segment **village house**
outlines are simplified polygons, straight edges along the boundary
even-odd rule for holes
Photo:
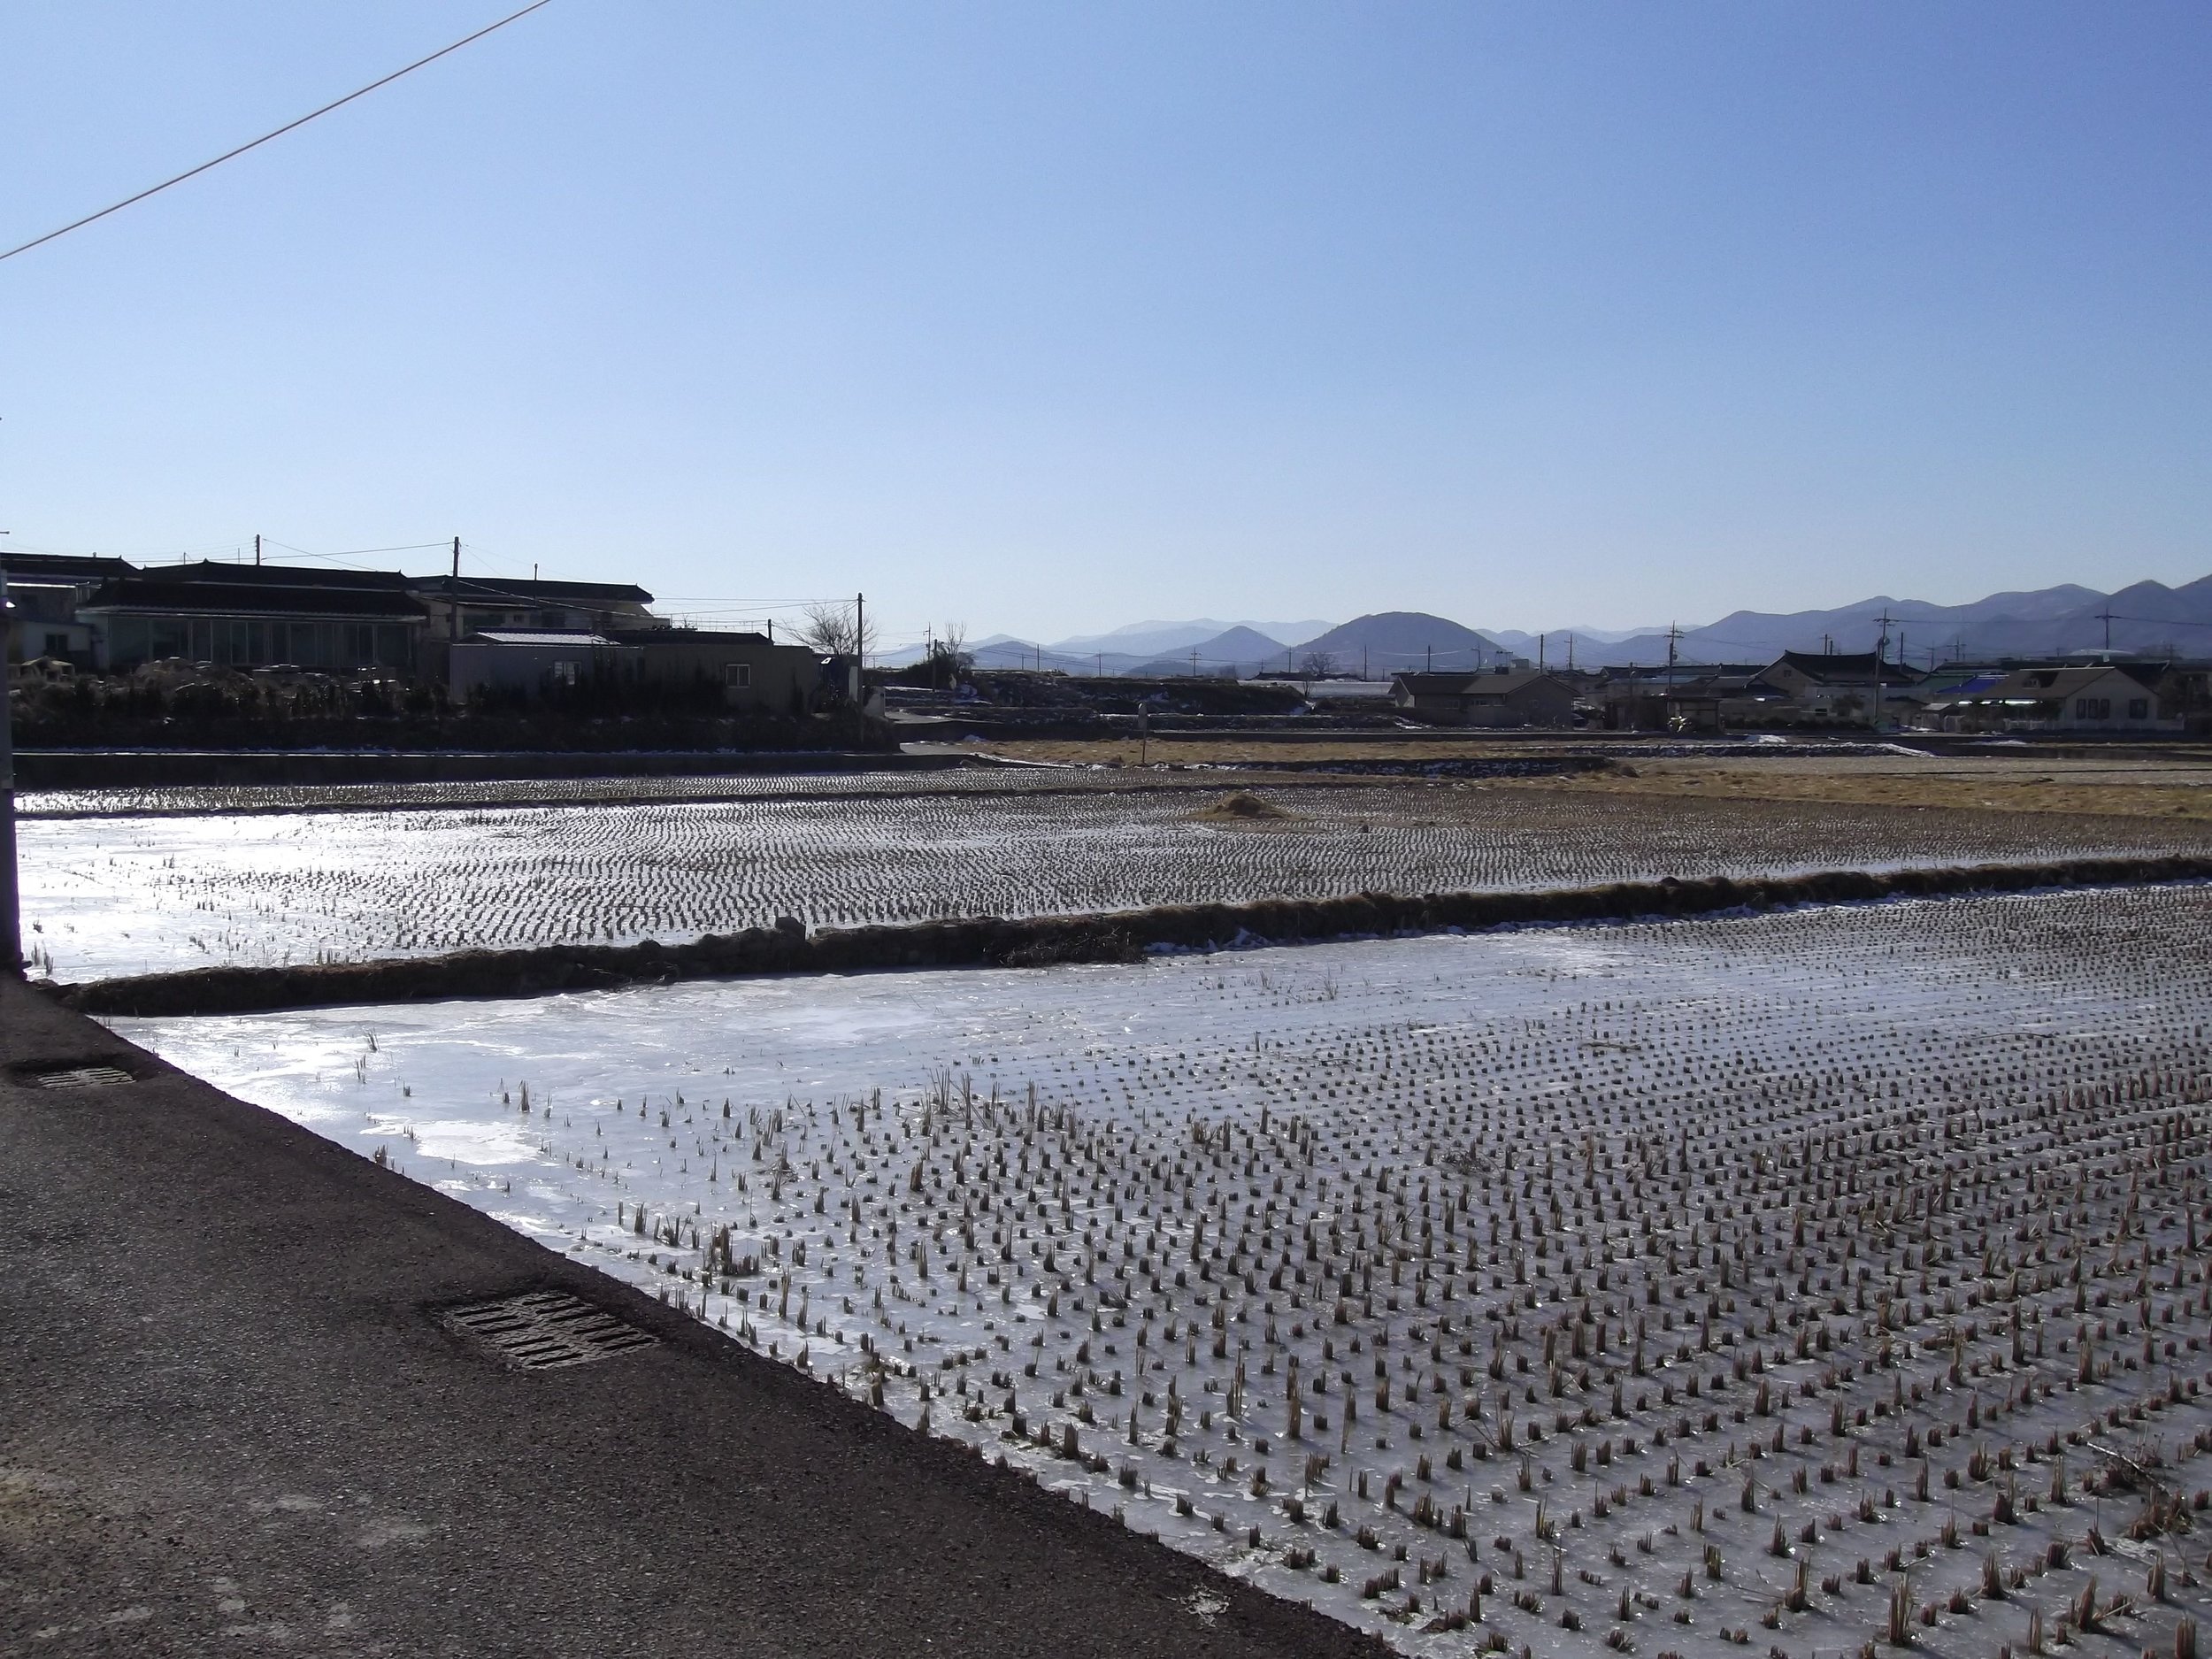
[[[76,609],[77,618],[90,627],[94,666],[107,672],[127,672],[148,662],[174,657],[242,669],[283,666],[335,672],[375,671],[403,675],[414,672],[426,621],[425,608],[407,592],[408,578],[395,572],[200,562],[120,574],[101,583]]]
[[[1927,718],[1938,729],[1960,732],[2180,733],[2186,725],[2175,679],[2168,664],[2101,663],[2090,664],[2025,667],[1970,680],[1928,705]]]
[[[1788,718],[1800,724],[1863,723],[1873,719],[1878,703],[1886,717],[1902,717],[1917,706],[1916,688],[1924,676],[1901,663],[1893,664],[1871,652],[1849,654],[1786,651],[1752,679],[1751,685],[1779,693],[1789,700]]]
[[[772,643],[764,634],[661,627],[641,632],[605,634],[578,630],[492,629],[478,631],[449,648],[448,692],[455,702],[464,703],[484,693],[511,693],[533,699],[578,687],[635,686],[698,691],[702,702],[714,703],[733,713],[802,715],[811,706],[821,675],[821,659],[807,646]]]
[[[446,649],[449,695],[455,703],[465,704],[487,694],[510,694],[534,700],[564,689],[608,683],[634,683],[640,677],[642,650],[609,637],[580,630],[497,629],[478,632]]]
[[[1632,731],[1713,731],[1770,723],[1789,701],[1784,693],[1758,683],[1760,664],[1678,664],[1642,669],[1632,667],[1609,671],[1600,679],[1594,694],[1605,729]]]
[[[78,615],[78,609],[104,581],[135,572],[135,567],[122,559],[96,556],[61,556],[0,552],[0,565],[7,573],[9,605],[5,618],[4,660],[16,664],[50,658],[84,670],[95,665],[94,628]]]
[[[763,633],[741,631],[724,632],[669,628],[622,636],[642,649],[641,676],[649,683],[667,686],[709,683],[719,687],[723,706],[735,712],[795,716],[810,708],[822,675],[822,660],[810,646],[775,643]]]
[[[1394,677],[1390,696],[1394,706],[1417,718],[1440,725],[1493,727],[1565,727],[1573,723],[1576,688],[1563,677],[1523,664],[1502,664],[1479,672],[1404,673]]]
[[[407,592],[423,606],[426,614],[425,652],[419,671],[430,679],[450,676],[443,654],[456,642],[488,631],[609,634],[666,626],[649,610],[655,595],[635,585],[555,580],[494,580],[444,575],[406,579]]]

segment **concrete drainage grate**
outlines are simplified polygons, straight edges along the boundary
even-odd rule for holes
[[[134,1080],[129,1072],[111,1065],[92,1064],[42,1071],[33,1073],[29,1080],[45,1089],[76,1089],[129,1083]]]
[[[588,1363],[629,1351],[657,1345],[658,1339],[563,1292],[542,1290],[445,1310],[442,1317],[447,1325],[486,1344],[509,1363],[525,1370],[548,1370]]]

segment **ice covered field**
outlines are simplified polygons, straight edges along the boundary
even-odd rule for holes
[[[1271,789],[1291,818],[1237,825],[1194,820],[1204,798],[1184,793],[932,786],[906,792],[611,804],[149,817],[32,818],[20,826],[27,941],[36,971],[74,980],[227,964],[265,965],[565,943],[672,942],[795,916],[816,926],[1108,910],[1169,903],[1577,885],[1613,880],[2205,849],[2204,826],[2147,819],[1730,801],[1650,801],[1468,785]]]
[[[2192,1653],[2208,1540],[2192,1528],[2212,1475],[2212,1281],[2208,1281],[2212,889],[2173,888],[1810,910],[1759,918],[1348,944],[1092,967],[702,984],[544,999],[117,1025],[175,1062],[728,1328],[743,1341],[1260,1584],[1430,1652],[1847,1655],[1897,1636],[1931,1655]]]

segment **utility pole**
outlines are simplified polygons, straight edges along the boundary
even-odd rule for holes
[[[864,694],[864,595],[856,591],[854,647],[854,665],[851,670],[849,693],[852,703],[857,707],[862,703]]]
[[[1194,679],[1199,674],[1199,658],[1197,650],[1194,647],[1191,654],[1192,668],[1192,675]]]
[[[19,978],[25,973],[21,950],[18,865],[16,847],[12,711],[8,703],[5,682],[8,599],[5,565],[0,562],[0,974]]]
[[[257,533],[254,539],[255,546],[255,566],[259,567],[263,562],[263,538],[261,534]]]
[[[1540,633],[1539,641],[1539,656],[1538,667],[1540,672],[1545,671],[1546,665],[1546,660],[1545,657],[1547,635]]]
[[[2111,631],[2111,623],[2115,619],[2108,605],[2105,610],[2098,613],[2104,624],[2104,649],[2108,654],[2112,649]]]
[[[1883,667],[1888,642],[1888,632],[1893,621],[1886,611],[1878,619],[1881,631],[1878,636],[1874,664],[1872,699],[1872,719],[1875,731],[1879,733],[1882,710],[1883,680]]]
[[[1432,644],[1425,648],[1425,657],[1426,667],[1425,672],[1433,673],[1433,648]]]
[[[1669,684],[1672,684],[1673,673],[1677,661],[1677,647],[1680,632],[1678,626],[1671,623],[1668,636],[1669,646],[1667,668]]]

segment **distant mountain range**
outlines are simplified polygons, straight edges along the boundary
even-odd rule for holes
[[[1394,611],[1366,615],[1332,629],[1308,642],[1297,652],[1302,666],[1307,658],[1325,657],[1335,672],[1379,677],[1403,672],[1477,670],[1512,654],[1495,640],[1446,618],[1419,612]]]
[[[1859,652],[1873,650],[1886,625],[1893,656],[1901,650],[1915,665],[1950,660],[2057,656],[2097,649],[2198,656],[2212,655],[2212,575],[2176,588],[2145,580],[2108,594],[2071,584],[2035,591],[1999,593],[1966,604],[1947,606],[1882,595],[1834,609],[1781,614],[1739,611],[1707,626],[1682,629],[1673,644],[1678,658],[1700,662],[1768,663],[1785,650]],[[1577,665],[1664,663],[1670,648],[1667,629],[1649,628],[1607,641],[1579,635],[1572,641]],[[1539,640],[1527,634],[1500,632],[1494,637],[1520,656],[1535,657]],[[1547,634],[1541,646],[1548,662],[1565,662],[1569,635]]]
[[[1873,649],[1886,618],[1891,649],[1917,664],[1952,660],[2061,656],[2095,649],[2212,657],[2212,575],[2174,588],[2148,580],[2108,594],[2078,585],[1995,594],[1967,604],[1949,606],[1881,595],[1835,609],[1783,613],[1738,611],[1709,625],[1680,628],[1671,641],[1678,661],[1767,664],[1786,650],[1862,652]],[[1663,664],[1671,649],[1668,629],[1522,631],[1476,629],[1426,612],[1391,611],[1363,616],[1333,627],[1320,622],[1150,621],[1045,644],[995,634],[969,647],[979,667],[1044,667],[1072,673],[1164,677],[1197,672],[1212,675],[1305,670],[1317,657],[1339,673],[1381,676],[1406,671],[1474,669],[1518,658],[1583,667]]]
[[[1198,648],[1202,653],[1225,636],[1242,632],[1260,636],[1276,651],[1293,647],[1325,631],[1331,625],[1325,621],[1271,622],[1248,619],[1233,622],[1202,618],[1181,622],[1155,621],[1135,623],[1103,634],[1074,636],[1045,645],[1044,649],[1073,657],[1101,654],[1129,656],[1142,660],[1170,657]]]

